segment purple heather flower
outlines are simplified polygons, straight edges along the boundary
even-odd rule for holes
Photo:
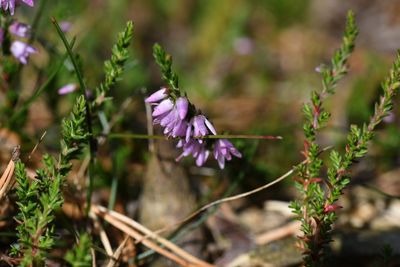
[[[29,37],[30,30],[30,26],[26,24],[15,21],[9,27],[9,32],[19,37],[23,37],[25,38]]]
[[[27,61],[30,54],[35,53],[38,51],[33,47],[27,44],[20,41],[14,41],[11,46],[10,48],[11,52],[15,58],[19,60],[22,64],[27,64]]]
[[[200,143],[199,140],[193,139],[189,140],[189,142],[186,142],[182,139],[180,143],[179,141],[177,147],[183,147],[183,153],[175,159],[178,161],[183,157],[191,155],[195,158],[196,158],[196,165],[198,166],[202,166],[206,161],[209,155],[210,151],[206,149],[205,143]]]
[[[1,8],[5,11],[9,10],[10,14],[13,15],[14,15],[15,10],[16,2],[22,2],[31,7],[35,6],[34,5],[34,1],[32,0],[0,0],[0,8]]]
[[[148,103],[152,103],[157,102],[161,100],[162,100],[168,96],[168,92],[167,88],[164,87],[154,93],[145,99],[145,102]]]
[[[221,139],[217,140],[214,146],[214,150],[213,155],[214,153],[214,158],[217,160],[219,165],[221,169],[223,169],[225,165],[225,159],[229,161],[233,157],[230,155],[233,155],[239,158],[243,157],[242,156],[240,152],[235,148],[231,142],[226,139]]]
[[[156,117],[166,113],[173,109],[174,105],[174,104],[172,100],[168,98],[160,102],[155,108],[152,114],[153,117]]]
[[[73,92],[78,88],[76,84],[68,84],[58,89],[58,93],[59,95],[63,95],[68,94]]]
[[[186,141],[188,142],[190,138],[192,135],[197,137],[200,136],[206,136],[208,133],[207,127],[211,132],[212,134],[216,135],[216,131],[212,124],[207,119],[204,115],[196,115],[190,120],[186,133]],[[203,140],[199,140],[200,144]]]
[[[66,21],[61,21],[60,23],[60,27],[63,32],[68,32],[71,28],[72,24],[70,22]]]
[[[159,124],[163,127],[165,127],[164,132],[165,135],[175,137],[181,136],[181,137],[185,136],[188,125],[187,121],[183,119],[187,112],[187,106],[184,105],[184,102],[188,103],[188,101],[183,99],[184,98],[179,98],[176,102],[172,109],[165,113],[160,114],[155,116],[153,121],[155,124]]]
[[[15,0],[0,0],[0,7],[5,11],[9,10],[10,14],[13,15],[14,15],[15,7]]]

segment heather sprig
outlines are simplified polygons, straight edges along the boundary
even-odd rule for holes
[[[92,104],[93,105],[99,106],[106,100],[106,96],[108,92],[115,84],[120,78],[124,71],[125,64],[129,57],[129,53],[128,48],[130,44],[131,40],[133,36],[133,21],[128,21],[124,30],[118,34],[117,43],[113,46],[112,50],[111,59],[104,61],[104,68],[105,76],[104,80],[95,90],[95,99]]]
[[[61,152],[57,160],[47,154],[43,156],[43,168],[37,170],[35,179],[31,180],[26,173],[24,164],[20,162],[16,163],[17,192],[19,212],[16,218],[19,223],[17,228],[18,244],[13,246],[13,255],[21,258],[21,266],[30,266],[32,262],[39,266],[43,265],[47,251],[53,247],[54,243],[54,227],[52,223],[54,219],[54,212],[60,208],[63,202],[62,187],[66,176],[71,168],[71,160],[78,159],[87,145],[88,135],[85,123],[85,100],[83,96],[79,96],[69,117],[63,120],[62,127]]]
[[[43,162],[46,168],[37,170],[35,180],[30,180],[27,176],[24,164],[18,161],[16,165],[17,195],[18,199],[17,204],[20,211],[16,217],[19,224],[17,228],[18,245],[13,245],[12,250],[13,255],[20,258],[20,266],[36,266],[43,266],[46,256],[47,251],[51,249],[54,244],[54,228],[51,224],[54,219],[54,212],[61,207],[63,200],[61,190],[61,186],[63,182],[63,177],[60,173],[56,173],[54,168],[55,164],[54,160],[48,155],[44,155]]]
[[[72,250],[68,251],[68,252],[65,257],[65,260],[73,267],[88,267],[92,266],[92,259],[90,251],[91,245],[91,241],[90,237],[87,233],[83,233],[79,235],[79,239],[77,244],[76,244]]]
[[[165,129],[163,132],[166,136],[179,139],[177,148],[182,148],[183,152],[175,159],[178,161],[184,157],[191,155],[196,159],[196,165],[201,166],[206,162],[210,154],[210,149],[213,149],[213,155],[222,170],[225,165],[225,160],[232,160],[232,155],[241,158],[241,153],[235,148],[231,142],[226,139],[213,140],[205,138],[209,135],[217,135],[217,132],[213,125],[201,111],[196,108],[178,86],[178,76],[172,69],[172,57],[166,53],[158,43],[153,46],[153,54],[156,62],[160,67],[163,80],[171,87],[164,87],[154,93],[144,100],[155,107],[152,113],[153,119],[153,124],[158,124]]]
[[[305,116],[304,132],[306,137],[303,154],[306,159],[306,163],[299,165],[296,179],[296,187],[303,196],[303,200],[292,202],[291,207],[301,222],[301,229],[304,235],[300,237],[303,244],[304,256],[303,260],[305,266],[320,266],[324,260],[326,244],[330,242],[332,226],[336,219],[336,210],[341,207],[336,203],[343,191],[350,181],[349,168],[360,158],[366,156],[368,143],[372,138],[376,127],[389,112],[392,108],[393,97],[400,85],[400,56],[398,55],[388,77],[384,81],[382,85],[383,92],[375,106],[375,111],[368,124],[364,124],[361,128],[355,125],[351,126],[347,139],[345,151],[342,155],[337,150],[332,150],[330,154],[331,163],[327,171],[327,179],[321,179],[321,169],[325,164],[319,156],[321,150],[319,144],[315,142],[317,131],[325,125],[330,115],[323,107],[323,101],[326,95],[334,94],[338,80],[347,72],[347,60],[354,48],[355,38],[358,32],[355,22],[353,13],[349,11],[342,46],[335,53],[331,62],[331,67],[322,67],[321,71],[323,78],[323,88],[321,93],[312,92],[311,104],[306,104],[303,109]],[[321,182],[325,183],[327,187],[321,187]]]
[[[171,94],[173,97],[177,97],[181,95],[181,91],[179,88],[179,80],[178,76],[172,69],[172,59],[171,55],[167,54],[165,51],[159,44],[155,44],[153,47],[153,55],[157,64],[158,64],[161,70],[162,75],[162,79],[167,83],[172,90]]]
[[[304,104],[303,111],[305,118],[305,122],[303,128],[306,139],[304,142],[304,149],[302,153],[306,159],[306,163],[298,165],[297,177],[294,183],[303,197],[302,201],[295,201],[291,203],[291,207],[301,222],[302,237],[304,254],[304,263],[308,266],[312,266],[322,260],[322,254],[324,245],[329,241],[326,230],[324,229],[325,236],[320,236],[320,231],[319,226],[322,219],[321,216],[325,216],[323,204],[325,197],[325,191],[321,184],[321,169],[325,163],[320,157],[321,147],[316,141],[316,134],[327,122],[330,117],[330,113],[324,109],[323,103],[327,96],[335,93],[335,89],[338,82],[346,73],[348,68],[347,63],[348,59],[354,48],[354,42],[358,32],[356,27],[353,13],[349,12],[347,16],[347,22],[341,47],[334,53],[330,66],[322,66],[317,69],[322,75],[322,92],[312,91],[311,96],[311,103]]]

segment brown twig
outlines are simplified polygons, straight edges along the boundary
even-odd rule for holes
[[[181,266],[194,267],[211,267],[214,266],[201,260],[188,253],[169,241],[161,237],[137,222],[117,212],[109,210],[103,207],[97,205],[92,207],[91,211],[119,229],[135,239],[139,241],[149,248],[163,255]],[[157,243],[163,245],[167,249],[161,248]],[[155,243],[151,240],[157,241]],[[145,238],[146,235],[149,238]]]
[[[0,200],[3,198],[8,191],[9,190],[12,179],[14,172],[15,167],[15,163],[19,158],[20,149],[19,147],[15,147],[12,153],[12,156],[3,174],[0,179]]]

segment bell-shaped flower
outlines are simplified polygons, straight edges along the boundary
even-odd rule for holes
[[[216,135],[216,131],[212,124],[207,119],[204,115],[196,115],[190,120],[188,128],[186,134],[186,142],[187,140],[188,142],[192,135],[196,137],[198,137],[205,136],[209,134],[209,129],[212,134]],[[200,140],[199,140],[200,143],[204,141]]]
[[[196,159],[196,164],[197,166],[201,166],[205,163],[208,158],[210,152],[206,148],[205,143],[200,143],[199,140],[193,139],[192,139],[188,142],[187,142],[182,139],[178,143],[177,147],[182,147],[183,151],[181,155],[176,158],[176,161],[178,161],[182,158],[191,155]]]
[[[159,103],[155,108],[152,114],[153,117],[156,117],[166,113],[170,111],[171,111],[174,106],[174,104],[171,99],[168,98]]]
[[[37,52],[37,50],[33,47],[27,44],[20,41],[14,41],[11,46],[10,49],[11,52],[15,58],[19,60],[22,64],[27,64],[28,59],[29,55]]]
[[[214,146],[214,152],[213,150],[214,157],[218,162],[220,168],[223,169],[225,165],[225,160],[231,160],[233,155],[239,158],[243,157],[242,156],[240,152],[235,148],[231,142],[226,139],[221,139],[217,140]]]
[[[0,7],[5,11],[7,11],[8,10],[11,15],[14,15],[15,7],[15,0],[0,0]]]
[[[9,32],[19,37],[21,37],[25,38],[29,37],[31,27],[29,25],[15,21],[9,27]]]
[[[154,103],[162,100],[168,96],[168,92],[167,88],[164,87],[154,93],[145,99],[145,102],[148,103]]]
[[[11,15],[14,15],[15,10],[16,2],[21,2],[31,7],[35,6],[34,5],[34,1],[32,0],[0,0],[0,8],[6,11],[8,10]]]

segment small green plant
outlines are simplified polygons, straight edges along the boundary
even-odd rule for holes
[[[60,153],[57,159],[47,154],[43,156],[43,168],[36,170],[36,176],[33,180],[27,176],[24,163],[18,161],[16,165],[17,193],[19,213],[16,218],[19,224],[17,228],[18,243],[12,246],[12,255],[18,259],[20,266],[43,266],[47,256],[47,252],[54,246],[54,225],[55,213],[63,203],[63,196],[62,191],[65,179],[72,167],[72,161],[81,158],[94,139],[90,124],[93,120],[87,118],[93,114],[88,112],[88,108],[100,107],[101,101],[121,74],[128,56],[127,48],[132,37],[133,26],[132,22],[128,22],[125,31],[119,34],[117,43],[113,48],[111,60],[105,62],[106,81],[100,85],[96,91],[97,99],[89,103],[87,98],[82,94],[76,98],[75,103],[69,117],[62,120],[61,131]],[[91,243],[89,235],[85,234],[80,237],[79,245],[72,251],[67,254],[66,259],[72,266],[90,266],[92,257],[88,253]],[[83,82],[80,70],[76,69],[79,79]],[[74,57],[68,46],[70,56]],[[101,112],[97,108],[95,112]]]
[[[359,159],[366,155],[368,143],[373,138],[376,127],[393,107],[393,97],[400,85],[400,54],[396,59],[388,76],[382,84],[382,94],[375,106],[374,113],[369,122],[360,127],[353,124],[347,137],[347,143],[343,155],[336,150],[332,150],[330,154],[330,165],[327,169],[327,179],[323,179],[321,171],[324,163],[320,156],[322,149],[316,141],[316,134],[326,123],[330,115],[322,106],[326,96],[335,93],[335,88],[339,79],[348,71],[347,61],[354,47],[354,42],[358,32],[353,13],[349,12],[347,18],[347,23],[341,48],[335,52],[330,67],[325,66],[320,69],[323,79],[322,83],[323,87],[322,92],[312,92],[311,103],[305,104],[303,110],[305,117],[304,131],[306,138],[303,153],[306,162],[297,167],[296,186],[303,197],[301,201],[292,202],[291,207],[301,222],[301,229],[304,235],[300,237],[303,246],[305,266],[322,266],[326,255],[326,246],[331,240],[332,225],[336,220],[337,216],[335,211],[340,207],[336,203],[345,188],[350,182],[349,168]]]
[[[92,266],[92,259],[90,251],[91,245],[91,241],[90,236],[86,233],[82,233],[84,234],[79,235],[79,241],[72,250],[68,251],[65,257],[65,260],[73,267],[88,267]]]

